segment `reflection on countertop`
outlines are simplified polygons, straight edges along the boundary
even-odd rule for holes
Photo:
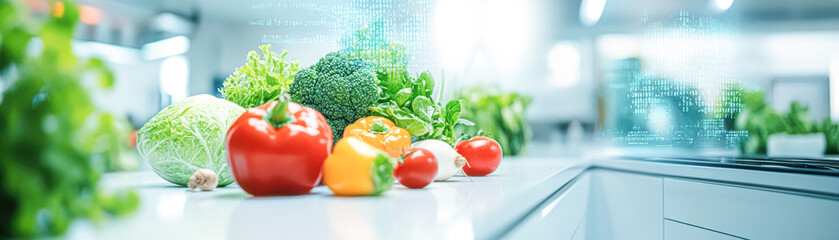
[[[182,187],[171,185],[151,172],[116,173],[105,175],[102,182],[104,189],[135,188],[142,198],[139,211],[125,218],[111,218],[99,227],[89,222],[74,222],[66,237],[74,239],[153,239],[158,238],[219,239],[273,239],[277,238],[304,239],[392,239],[396,238],[437,239],[470,239],[478,237],[475,233],[496,232],[501,230],[483,228],[504,227],[507,221],[513,221],[539,201],[532,201],[549,196],[556,187],[539,187],[558,173],[581,161],[577,160],[522,158],[505,158],[499,170],[490,176],[469,178],[457,176],[446,182],[436,182],[423,189],[408,189],[398,184],[380,196],[364,197],[335,197],[326,186],[318,186],[310,194],[298,196],[254,197],[244,193],[236,184],[209,192],[191,192]]]

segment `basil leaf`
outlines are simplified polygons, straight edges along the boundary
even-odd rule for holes
[[[425,96],[425,91],[426,87],[425,86],[425,82],[421,79],[414,79],[408,81],[412,84],[410,84],[410,87],[412,91],[412,98],[416,98],[420,96]]]
[[[419,76],[418,81],[423,83],[424,88],[424,92],[425,96],[431,98],[431,94],[433,93],[433,89],[435,85],[434,79],[429,71],[425,71]]]
[[[475,123],[466,119],[461,119],[463,118],[459,119],[458,119],[456,124],[458,125],[471,126],[475,126]]]
[[[388,113],[392,116],[394,121],[396,125],[407,130],[411,135],[416,136],[420,136],[425,135],[432,131],[432,127],[428,123],[417,118],[417,117],[410,113],[400,109],[388,109]]]
[[[434,103],[428,98],[424,96],[420,96],[415,98],[412,105],[412,109],[414,114],[419,118],[426,122],[431,122],[435,111]]]
[[[395,102],[391,100],[386,102],[380,103],[376,106],[368,108],[373,114],[384,117],[388,117],[388,118],[393,115],[389,113],[389,109],[393,108],[397,108],[399,107],[395,105]]]
[[[398,91],[393,98],[398,106],[402,106],[411,98],[412,92],[411,88],[405,88]]]
[[[445,120],[448,125],[455,125],[460,117],[462,108],[462,102],[463,100],[458,99],[456,100],[452,100],[447,103],[445,109]]]

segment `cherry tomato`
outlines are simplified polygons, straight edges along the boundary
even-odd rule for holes
[[[422,188],[430,184],[436,175],[438,170],[438,165],[435,156],[428,150],[421,148],[412,148],[407,150],[407,154],[399,161],[394,169],[394,177],[403,185],[409,188]]]
[[[467,160],[468,164],[462,169],[467,176],[485,176],[490,174],[496,170],[500,164],[502,157],[502,150],[498,142],[490,138],[482,136],[477,136],[468,140],[458,143],[455,150]]]

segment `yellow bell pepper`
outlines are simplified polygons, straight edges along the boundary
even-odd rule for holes
[[[372,146],[357,138],[342,138],[337,142],[332,153],[325,161],[323,167],[323,182],[328,187],[338,196],[350,196],[375,195],[390,189],[394,181],[392,174],[393,164],[391,160],[383,151]]]
[[[369,144],[385,151],[393,158],[400,157],[404,150],[409,149],[412,141],[411,136],[407,130],[396,126],[393,122],[383,117],[371,116],[359,119],[354,123],[346,127],[344,131],[343,137],[357,137]]]

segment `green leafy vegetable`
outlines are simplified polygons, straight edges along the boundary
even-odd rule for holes
[[[451,100],[444,106],[440,103],[433,100],[432,95],[435,83],[432,75],[427,71],[422,73],[415,77],[410,75],[407,71],[390,71],[377,73],[379,81],[378,85],[380,94],[377,105],[369,109],[375,115],[390,119],[398,126],[407,130],[412,135],[422,140],[427,139],[434,139],[441,140],[452,146],[455,142],[454,126],[458,124],[467,124],[472,122],[466,121],[461,121],[460,117],[463,103],[461,100]]]
[[[241,107],[228,101],[204,94],[191,97],[166,107],[142,127],[138,133],[137,148],[143,158],[147,160],[154,171],[165,180],[178,185],[186,186],[191,175],[199,169],[210,169],[219,174],[219,186],[225,186],[234,182],[227,167],[224,145],[226,134],[230,126],[245,110]]]
[[[418,118],[409,112],[401,109],[387,109],[387,113],[389,119],[393,120],[396,125],[405,129],[413,135],[415,134],[421,136],[423,136],[433,131],[430,125],[426,122]]]
[[[454,104],[451,109],[447,109],[432,97],[435,86],[434,80],[430,72],[423,72],[416,76],[412,76],[407,70],[409,54],[404,46],[389,40],[386,22],[379,19],[368,26],[361,26],[341,40],[342,51],[351,58],[364,60],[374,69],[378,83],[378,99],[374,106],[369,107],[369,113],[390,119],[398,126],[407,130],[412,135],[421,139],[435,139],[442,140],[451,145],[455,144],[454,127],[460,115],[460,102],[447,104]]]
[[[123,120],[101,111],[94,106],[82,81],[82,76],[89,74],[97,78],[100,87],[109,88],[113,83],[113,75],[100,60],[81,61],[73,55],[70,42],[79,14],[76,4],[63,1],[64,11],[59,18],[47,13],[43,23],[31,24],[27,9],[10,1],[0,1],[0,77],[12,84],[2,93],[0,100],[0,168],[0,217],[0,238],[27,238],[59,235],[65,232],[72,221],[78,218],[87,218],[100,223],[107,214],[124,215],[134,211],[139,206],[139,198],[134,192],[124,191],[111,194],[103,192],[98,186],[101,173],[120,161],[129,129],[122,127]],[[43,41],[43,51],[37,56],[25,55],[26,45],[35,35]]]
[[[445,120],[448,124],[452,126],[455,125],[460,117],[462,109],[462,100],[451,100],[453,101],[449,101],[446,105],[445,111],[446,117],[445,115]]]
[[[284,49],[280,55],[271,51],[271,45],[263,45],[259,47],[262,52],[262,58],[254,51],[248,52],[246,64],[239,68],[225,80],[222,87],[219,91],[226,100],[233,102],[245,108],[250,108],[255,107],[276,99],[279,95],[281,91],[287,91],[294,80],[294,75],[299,69],[297,59],[293,59],[289,62],[286,61],[287,51]]]
[[[407,101],[411,99],[412,93],[411,89],[409,88],[405,88],[400,90],[392,97],[395,101],[397,106],[403,106]]]
[[[412,102],[412,109],[414,114],[420,119],[426,122],[431,122],[434,114],[436,112],[436,108],[433,102],[428,98],[424,96],[417,96]]]
[[[461,89],[455,96],[464,100],[463,118],[474,120],[474,124],[456,124],[458,133],[467,136],[475,135],[480,130],[485,135],[498,141],[505,155],[519,155],[523,153],[527,144],[530,140],[532,134],[529,126],[526,121],[525,112],[531,101],[530,97],[516,93],[505,93],[496,87],[484,86],[474,86],[469,88]],[[447,120],[455,120],[454,115]],[[452,105],[453,108],[459,107]],[[455,121],[464,121],[460,119]]]

